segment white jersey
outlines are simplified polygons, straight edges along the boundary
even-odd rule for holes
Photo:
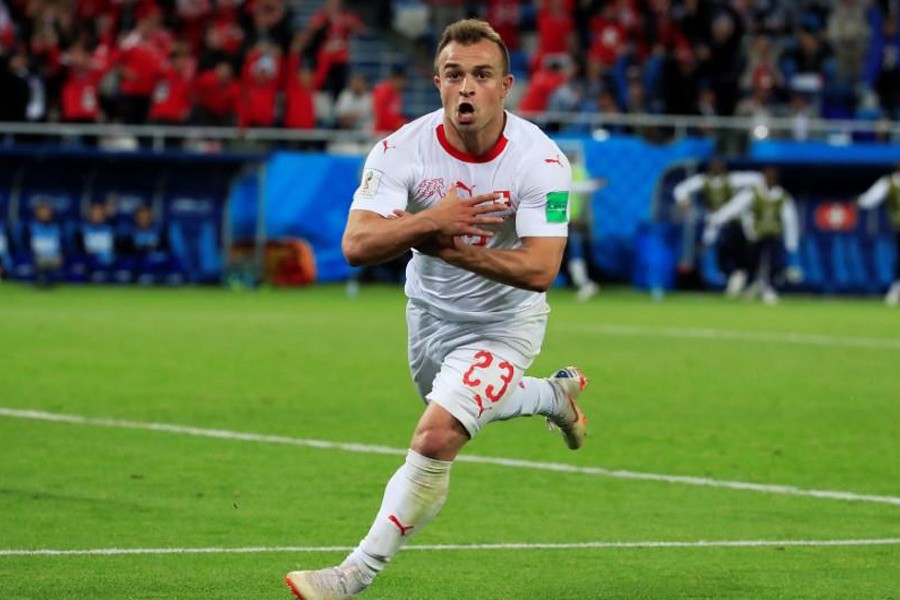
[[[469,156],[453,148],[446,139],[443,128],[443,108],[415,120],[376,144],[367,158],[360,186],[355,192],[351,210],[369,210],[389,218],[397,208],[416,214],[437,203],[453,185],[461,198],[493,192],[502,192],[507,208],[496,214],[506,217],[502,224],[485,226],[495,233],[489,238],[466,236],[465,242],[500,249],[520,247],[522,237],[567,237],[568,197],[571,190],[571,166],[560,148],[535,125],[507,112],[503,134],[493,149],[480,157]],[[414,250],[407,271],[406,293],[412,302],[435,315],[453,321],[497,321],[532,311],[546,311],[545,294],[505,285]]]

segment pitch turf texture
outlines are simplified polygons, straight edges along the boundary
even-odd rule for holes
[[[467,455],[533,461],[519,466],[461,461],[453,468],[450,498],[438,518],[411,542],[418,546],[520,544],[519,548],[477,547],[402,551],[364,597],[374,599],[900,599],[900,313],[872,300],[787,298],[776,308],[706,296],[672,296],[659,304],[631,291],[606,291],[588,304],[578,304],[568,291],[554,290],[547,338],[532,373],[542,375],[574,362],[593,378],[583,402],[592,424],[586,448],[573,453],[536,418],[492,425],[465,450]],[[355,546],[377,509],[384,484],[403,459],[397,454],[302,445],[308,439],[404,449],[421,408],[409,380],[405,357],[404,300],[400,289],[369,287],[355,300],[345,299],[342,288],[325,286],[299,291],[156,290],[68,288],[45,292],[4,284],[0,292],[0,538],[0,599],[287,599],[286,571],[334,564],[345,552],[321,548]],[[211,549],[201,554],[26,555],[9,550]],[[147,422],[253,434],[250,438],[182,429],[150,430]],[[576,547],[581,542],[651,542],[645,547]],[[871,545],[792,545],[845,540],[879,540]],[[775,544],[695,546],[702,540]],[[759,488],[721,487],[724,480],[760,484]],[[547,463],[595,468],[566,472]],[[54,414],[90,418],[53,422]],[[814,490],[846,493],[816,496]]]

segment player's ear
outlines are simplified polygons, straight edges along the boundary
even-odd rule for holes
[[[510,91],[513,85],[514,81],[514,77],[512,74],[508,74],[503,77],[501,84],[501,97],[505,99]]]
[[[440,78],[436,73],[433,77],[433,81],[435,86],[439,91],[440,89]]]

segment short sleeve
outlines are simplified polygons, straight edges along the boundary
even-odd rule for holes
[[[572,174],[571,167],[564,154],[560,153],[551,160],[538,159],[530,161],[520,170],[522,181],[518,191],[520,195],[516,218],[516,227],[518,238],[533,237],[568,237],[569,203],[572,186]]]
[[[383,150],[386,140],[377,143],[367,157],[362,173],[360,183],[354,194],[350,210],[368,210],[386,217],[392,215],[395,209],[406,209],[409,196],[409,186],[411,161],[392,146],[389,153]]]

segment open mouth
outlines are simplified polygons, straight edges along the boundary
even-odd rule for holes
[[[468,123],[472,121],[474,117],[475,109],[474,105],[467,102],[463,102],[458,105],[457,110],[458,115],[460,123]]]

